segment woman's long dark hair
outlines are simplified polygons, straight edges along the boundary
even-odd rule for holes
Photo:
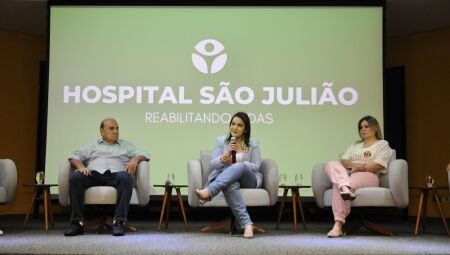
[[[376,136],[377,140],[381,140],[383,139],[382,132],[379,125],[378,121],[373,117],[369,115],[362,117],[358,122],[358,133],[361,139],[359,142],[363,142],[364,140],[361,136],[360,132],[361,124],[363,121],[367,121],[368,125],[373,128],[375,129],[375,138]]]
[[[244,131],[244,144],[249,147],[250,145],[251,129],[251,125],[249,116],[244,112],[238,112],[234,114],[230,121],[229,126],[230,127],[233,120],[236,117],[240,118],[244,123],[245,126]],[[226,142],[229,143],[231,138],[231,133],[230,131],[226,139]]]

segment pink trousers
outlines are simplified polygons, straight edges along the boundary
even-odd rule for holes
[[[377,175],[373,173],[367,172],[360,172],[354,173],[349,176],[346,170],[340,162],[336,161],[331,161],[327,163],[325,169],[326,173],[333,184],[332,203],[332,209],[335,221],[340,221],[344,223],[346,218],[350,212],[351,202],[350,200],[344,201],[340,194],[340,190],[342,186],[349,186],[352,190],[356,190],[360,188],[367,187],[375,187],[379,186],[379,179]]]

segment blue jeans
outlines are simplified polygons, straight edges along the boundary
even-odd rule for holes
[[[257,184],[257,180],[255,174],[248,170],[245,164],[241,162],[238,162],[227,167],[209,184],[207,188],[212,197],[216,196],[222,190],[225,198],[225,199],[236,219],[241,227],[245,227],[247,225],[253,224],[247,211],[242,196],[240,192],[240,188],[256,188]]]

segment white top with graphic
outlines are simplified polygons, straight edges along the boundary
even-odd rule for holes
[[[346,152],[342,155],[341,159],[346,160],[350,160],[354,163],[359,164],[366,164],[374,162],[378,163],[386,168],[390,160],[392,153],[392,151],[387,141],[383,140],[379,140],[368,147],[363,147],[363,142],[354,143],[347,148]]]

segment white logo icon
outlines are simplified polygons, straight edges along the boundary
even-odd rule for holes
[[[205,74],[209,74],[209,73],[213,74],[218,72],[223,69],[227,61],[227,53],[219,54],[224,50],[224,46],[219,41],[212,39],[206,39],[199,42],[195,47],[195,50],[200,54],[194,53],[192,55],[192,61],[197,70]],[[205,58],[212,61],[210,69],[208,68],[208,64]],[[210,50],[206,49],[211,45],[212,49]]]

